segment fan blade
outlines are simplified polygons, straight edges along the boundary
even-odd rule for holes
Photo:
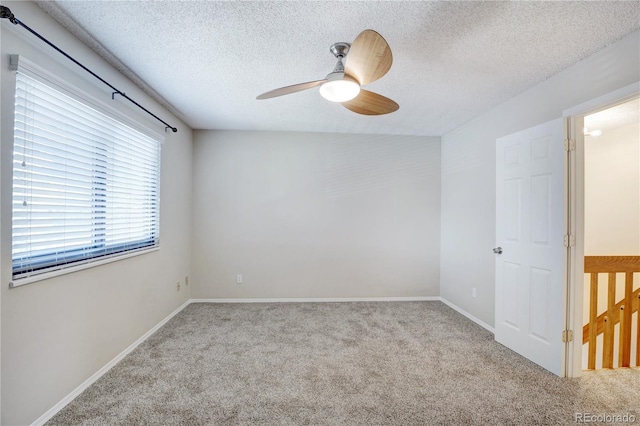
[[[393,60],[391,50],[385,39],[374,30],[365,30],[356,37],[349,50],[346,58],[345,73],[354,78],[362,85],[370,83],[380,78],[386,74],[390,68]]]
[[[276,89],[266,92],[256,97],[256,99],[261,100],[285,95],[308,89],[318,86],[322,84],[328,80],[324,79],[320,80],[297,84]]]
[[[343,102],[342,105],[348,109],[356,113],[366,115],[381,115],[391,113],[399,109],[399,105],[392,100],[376,93],[362,89],[356,98],[349,101]]]

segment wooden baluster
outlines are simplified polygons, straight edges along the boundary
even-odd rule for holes
[[[628,362],[625,366],[625,349],[626,339],[628,332],[625,319],[628,314],[625,310],[625,305],[624,304],[620,307],[619,318],[620,318],[619,325],[619,343],[618,360],[618,364],[617,368],[628,367]]]
[[[605,318],[605,323],[603,341],[603,368],[613,368],[613,357],[614,335],[614,309],[615,303],[616,277],[616,273],[609,273],[608,278],[607,315]]]
[[[616,363],[619,368],[630,367],[632,355],[631,353],[633,344],[631,338],[632,331],[633,315],[637,315],[637,335],[633,338],[638,341],[635,347],[636,360],[635,365],[640,367],[640,289],[633,290],[633,275],[640,272],[640,256],[584,256],[584,272],[591,274],[589,322],[583,326],[583,345],[589,343],[588,352],[588,368],[591,369],[594,364],[592,343],[594,339],[592,332],[596,329],[595,333],[596,341],[599,334],[603,333],[603,345],[602,349],[603,361],[602,368],[613,368],[614,364],[613,355],[614,349],[615,325],[619,323],[619,355]],[[594,327],[592,311],[598,293],[597,286],[593,283],[598,281],[592,274],[608,273],[608,282],[606,311],[597,316]],[[625,274],[624,296],[616,302],[616,278],[618,273]]]
[[[597,325],[597,320],[598,314],[597,310],[598,298],[598,273],[590,273],[590,300],[589,323],[588,362],[588,369],[596,369],[596,355]]]
[[[618,367],[630,367],[631,345],[631,326],[633,310],[633,301],[632,297],[633,289],[633,275],[630,271],[625,274],[625,298],[624,304],[621,308],[620,327],[619,354],[619,358]]]
[[[638,294],[637,303],[637,324],[636,331],[637,329],[636,344],[636,366],[640,367],[640,294]]]

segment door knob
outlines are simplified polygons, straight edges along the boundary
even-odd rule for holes
[[[503,250],[501,247],[497,247],[493,249],[493,252],[497,254],[502,254]]]

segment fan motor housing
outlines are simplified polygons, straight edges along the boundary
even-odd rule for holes
[[[342,58],[346,56],[347,55],[351,45],[350,43],[342,42],[337,42],[330,46],[330,52],[337,58]]]

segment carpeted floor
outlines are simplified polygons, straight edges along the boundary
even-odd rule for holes
[[[640,369],[589,372],[579,379],[560,379],[495,342],[493,335],[440,302],[381,302],[368,303],[191,304],[47,423],[51,425],[211,425],[260,424],[279,425],[454,425],[575,424],[575,413],[635,416],[635,423],[640,425]]]

